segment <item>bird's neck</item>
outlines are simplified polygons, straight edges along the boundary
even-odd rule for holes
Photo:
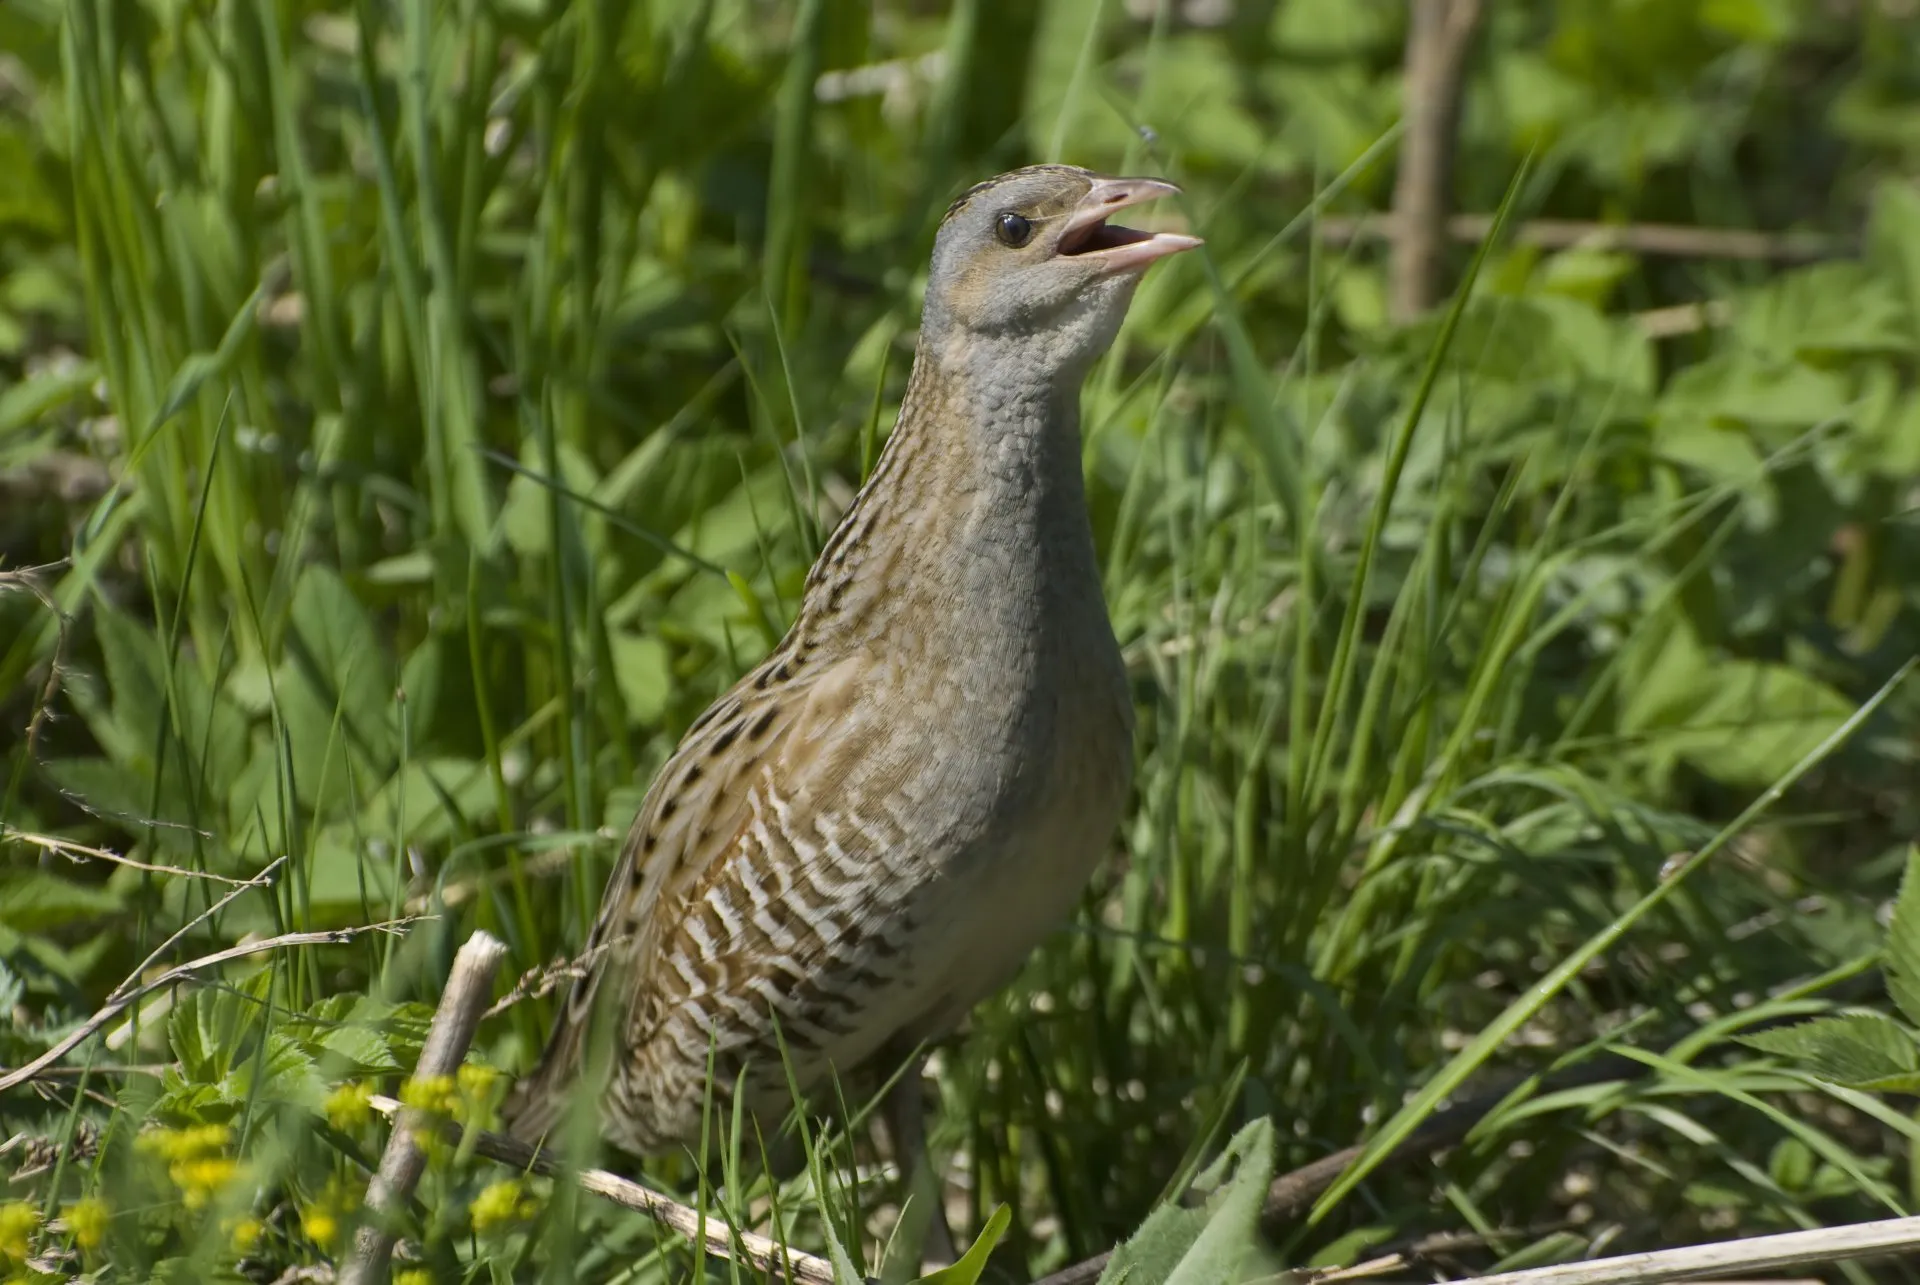
[[[872,474],[834,532],[808,580],[800,627],[810,632],[837,631],[855,645],[884,633],[890,619],[904,612],[1039,610],[1060,593],[1100,592],[1085,502],[1078,418],[1080,381],[1027,372],[1018,354],[982,342],[920,347],[896,425]]]

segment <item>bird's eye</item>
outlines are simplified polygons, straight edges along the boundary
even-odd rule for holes
[[[1031,239],[1033,228],[1031,222],[1026,218],[1014,212],[1008,211],[998,214],[994,225],[997,238],[1005,245],[1015,248],[1023,246]]]

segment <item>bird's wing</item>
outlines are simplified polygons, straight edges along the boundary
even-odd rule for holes
[[[695,723],[655,780],[627,836],[582,956],[584,968],[557,1017],[539,1066],[519,1083],[504,1112],[509,1124],[522,1138],[536,1137],[554,1125],[564,1105],[566,1084],[576,1074],[599,992],[609,989],[608,1015],[632,1042],[643,1041],[663,1017],[666,1004],[658,978],[671,939],[682,931],[689,909],[745,846],[754,846],[754,792],[775,781],[782,792],[817,796],[843,780],[861,737],[849,735],[855,695],[872,668],[865,656],[800,667],[782,648],[739,682]],[[730,961],[717,957],[710,964],[723,971]]]

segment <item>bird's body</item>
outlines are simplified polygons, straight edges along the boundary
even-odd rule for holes
[[[697,1139],[709,1083],[722,1098],[744,1067],[747,1109],[777,1115],[790,1105],[789,1066],[803,1091],[953,1028],[980,998],[1007,982],[1039,939],[1066,916],[1112,836],[1130,787],[1132,716],[1124,670],[1105,608],[1082,486],[1078,401],[1085,370],[1110,342],[1145,263],[1196,242],[1106,228],[1104,213],[1169,189],[1147,180],[1111,180],[1063,167],[1038,167],[983,184],[957,202],[942,225],[914,369],[887,449],[810,572],[798,618],[782,643],[692,726],[645,799],[604,896],[586,975],[574,988],[541,1063],[508,1104],[509,1127],[535,1140],[562,1115],[593,1020],[613,1039],[610,1078],[599,1106],[604,1135],[642,1154]],[[1031,254],[1008,233],[1009,219],[1049,235]]]

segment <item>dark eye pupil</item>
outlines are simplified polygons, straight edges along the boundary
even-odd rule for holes
[[[1029,220],[1013,212],[1003,212],[997,218],[995,228],[997,237],[1005,244],[1012,247],[1022,246],[1031,238],[1032,226]]]

